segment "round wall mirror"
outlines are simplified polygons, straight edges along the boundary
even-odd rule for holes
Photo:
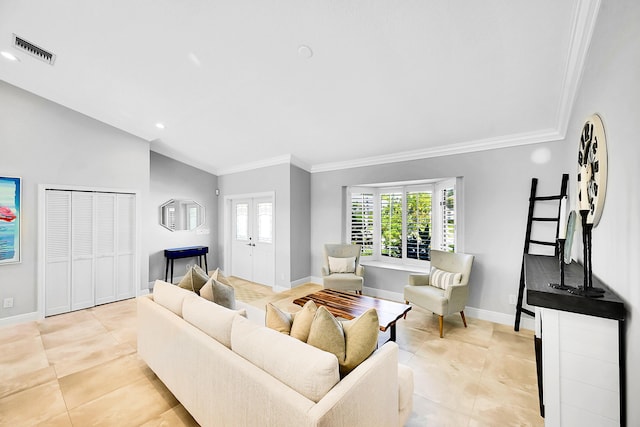
[[[160,206],[160,225],[172,231],[177,231],[194,230],[205,223],[205,209],[202,205],[192,200],[171,199]]]

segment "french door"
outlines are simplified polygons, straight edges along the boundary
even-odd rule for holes
[[[231,205],[231,275],[251,281],[270,286],[274,285],[275,260],[274,255],[274,208],[273,197],[267,197],[245,198],[233,199]]]

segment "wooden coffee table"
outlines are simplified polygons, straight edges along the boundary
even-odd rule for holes
[[[379,319],[380,328],[381,332],[390,329],[390,341],[396,341],[396,322],[413,308],[409,305],[346,292],[328,289],[322,290],[294,300],[293,303],[302,306],[311,299],[315,304],[325,306],[334,316],[343,318],[349,320],[358,316],[371,308],[375,308]]]

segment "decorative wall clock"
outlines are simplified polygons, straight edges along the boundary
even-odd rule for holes
[[[606,139],[602,120],[596,113],[586,120],[582,130],[578,152],[578,206],[580,210],[589,210],[587,217],[587,223],[597,227],[604,205],[607,180],[607,154]]]

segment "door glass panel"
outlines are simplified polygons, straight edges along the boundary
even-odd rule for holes
[[[272,211],[272,202],[266,202],[257,204],[258,226],[258,241],[262,243],[272,243],[273,238]]]
[[[240,203],[236,205],[236,240],[249,241],[248,230],[248,204],[244,203]]]

